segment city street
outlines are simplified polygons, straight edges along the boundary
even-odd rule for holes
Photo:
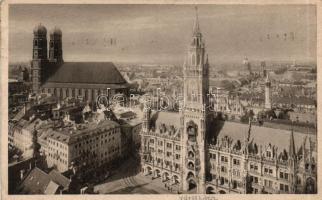
[[[177,186],[173,187],[172,193],[166,187],[165,189],[163,181],[159,178],[152,180],[152,176],[146,176],[140,173],[138,167],[138,161],[131,157],[119,167],[118,171],[114,175],[108,179],[103,183],[95,186],[93,191],[103,194],[161,194],[159,193],[166,194],[172,194],[170,193],[177,194]]]

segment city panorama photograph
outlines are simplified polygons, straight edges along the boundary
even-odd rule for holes
[[[8,155],[6,188],[9,195],[126,194],[318,194],[317,96],[317,4],[270,5],[242,4],[219,5],[208,4],[8,4],[8,107],[8,131],[5,135]]]

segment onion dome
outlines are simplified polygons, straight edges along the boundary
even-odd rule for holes
[[[47,33],[47,29],[41,24],[37,25],[34,29],[34,34],[41,35],[46,35]]]
[[[62,33],[61,29],[60,29],[57,27],[56,27],[50,31],[50,35],[62,35]]]

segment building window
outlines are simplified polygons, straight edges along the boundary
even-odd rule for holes
[[[287,181],[288,179],[288,173],[284,173],[284,177]]]
[[[267,173],[268,173],[268,168],[264,168],[264,172]]]
[[[288,185],[285,185],[285,191],[288,192],[289,190],[289,189]]]
[[[195,56],[196,55],[192,54],[191,63],[193,65],[195,65]]]
[[[269,159],[271,157],[271,153],[272,152],[268,151],[267,150],[266,155]]]
[[[221,161],[224,162],[228,162],[228,158],[224,156],[221,156]]]
[[[233,164],[236,165],[240,165],[240,161],[237,159],[233,159]]]
[[[258,177],[254,177],[254,183],[258,183]]]
[[[171,148],[172,146],[172,144],[171,143],[167,143],[167,148]]]
[[[227,173],[227,171],[226,167],[222,166],[221,167],[221,172]]]
[[[176,150],[181,150],[181,147],[178,145],[176,145]]]
[[[178,154],[175,155],[176,159],[180,159],[180,155]]]

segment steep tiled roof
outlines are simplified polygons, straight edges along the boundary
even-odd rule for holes
[[[36,167],[28,174],[28,175],[24,180],[19,187],[19,191],[17,191],[21,194],[55,194],[60,186],[61,186],[66,190],[68,190],[70,182],[69,180],[57,171],[53,170],[48,174]]]
[[[180,113],[176,112],[156,112],[156,113],[152,115],[151,119],[153,122],[157,127],[163,124],[170,126],[172,125],[178,129],[179,127],[180,129]]]
[[[24,194],[44,194],[47,187],[50,181],[50,179],[48,175],[44,172],[38,168],[34,168],[22,183],[21,185],[21,189],[19,192],[19,193]]]
[[[278,151],[288,150],[289,148],[291,134],[291,130],[284,130],[265,127],[257,126],[252,125],[251,129],[250,140],[254,139],[254,142],[258,145],[262,145],[264,149],[269,143],[278,147]],[[218,135],[218,139],[228,136],[235,140],[235,141],[240,140],[242,143],[244,140],[244,136],[248,134],[249,125],[235,122],[224,121],[226,122],[218,122],[221,124],[217,127],[221,127]],[[294,131],[294,140],[295,148],[297,149],[301,146],[303,142],[305,137],[309,137],[314,142],[316,142],[316,136],[311,134],[310,135]]]
[[[98,84],[125,84],[126,82],[120,73],[112,62],[65,62],[58,66],[49,66],[53,68],[49,70],[51,71],[47,71],[47,76],[46,82],[59,83],[75,83]]]
[[[56,183],[62,186],[63,186],[64,189],[68,189],[69,188],[70,180],[64,176],[56,170],[52,170],[48,175],[51,177],[51,181],[52,180]]]
[[[44,194],[55,194],[57,191],[59,187],[59,185],[52,181],[50,181],[47,187],[44,192]]]

